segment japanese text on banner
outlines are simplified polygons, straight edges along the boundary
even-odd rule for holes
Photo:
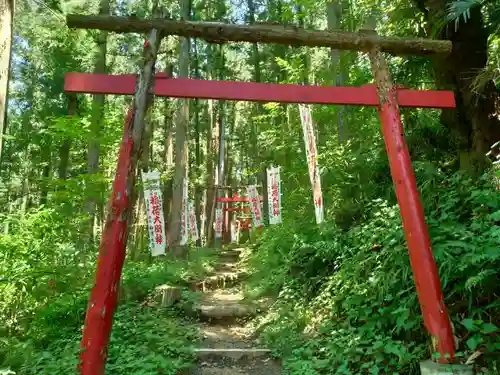
[[[251,208],[254,226],[257,228],[263,226],[262,211],[262,207],[259,195],[256,186],[252,185],[247,187],[247,193]]]
[[[142,179],[144,187],[144,196],[147,213],[147,217],[150,249],[153,256],[157,256],[165,254],[166,245],[165,224],[160,185],[160,173],[157,171],[153,171],[148,173],[142,173]]]
[[[310,179],[313,191],[313,199],[315,210],[316,222],[319,224],[324,221],[323,205],[320,176],[317,160],[317,150],[315,140],[314,128],[313,126],[310,106],[299,104],[299,109],[303,131],[306,154]]]
[[[183,184],[182,204],[181,209],[182,209],[181,218],[181,238],[180,245],[186,245],[188,241],[188,233],[189,235],[188,228],[188,179],[184,177]]]
[[[189,223],[189,230],[190,236],[193,241],[197,241],[199,239],[199,235],[198,230],[197,221],[194,204],[193,201],[189,201],[188,205]]]
[[[276,167],[271,167],[267,168],[267,178],[268,200],[269,224],[273,225],[282,223],[281,204],[281,189],[280,170],[280,166]]]
[[[215,238],[217,239],[222,238],[223,215],[223,213],[222,208],[216,208],[215,213],[215,224],[214,222],[215,228]]]

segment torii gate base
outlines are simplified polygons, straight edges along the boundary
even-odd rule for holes
[[[270,101],[289,103],[360,105],[378,107],[392,176],[400,209],[418,296],[421,307],[425,325],[434,340],[442,361],[446,362],[454,357],[454,339],[448,315],[445,308],[436,264],[433,257],[421,202],[404,134],[399,107],[455,108],[454,96],[452,92],[444,91],[395,90],[392,86],[386,71],[385,76],[380,75],[376,77],[380,90],[380,80],[387,80],[389,91],[378,96],[376,86],[368,85],[360,88],[265,84],[257,83],[205,81],[186,79],[173,79],[158,75],[154,87],[155,95],[162,96],[213,99],[240,100],[266,102]],[[65,91],[76,93],[111,94],[134,95],[135,79],[133,75],[116,76],[94,75],[78,73],[69,73],[65,80]],[[101,368],[95,369],[90,366],[83,366],[82,375],[94,375],[103,373],[106,352],[111,326],[103,330],[97,330],[89,324],[84,329],[84,336],[88,341],[81,346],[85,351],[82,355],[82,363],[93,361],[95,366]],[[111,261],[98,263],[98,274],[105,278],[113,278],[118,268],[121,270],[124,254],[106,254]],[[102,289],[103,285],[96,285],[93,293],[109,293]],[[127,161],[119,158],[117,168],[119,172]],[[97,283],[117,286],[106,279],[98,279]],[[103,233],[103,239],[107,238],[113,233]],[[117,298],[114,291],[113,298]]]

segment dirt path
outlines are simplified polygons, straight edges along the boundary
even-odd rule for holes
[[[200,318],[199,329],[200,334],[203,339],[201,346],[197,351],[198,359],[198,364],[189,374],[194,375],[282,375],[281,366],[277,360],[271,358],[269,350],[264,349],[262,345],[252,338],[252,331],[245,326],[244,322],[256,314],[261,306],[246,302],[233,276],[231,285],[201,292],[201,300],[194,308]],[[229,271],[238,272],[238,265],[239,251],[225,251],[221,259],[221,264],[218,268],[219,274]]]

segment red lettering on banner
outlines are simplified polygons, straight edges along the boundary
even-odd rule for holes
[[[279,201],[279,196],[278,185],[276,179],[276,175],[274,175],[272,186],[272,194],[273,210],[273,214],[274,216],[278,216],[280,214]]]
[[[157,244],[161,244],[163,242],[162,239],[162,228],[160,216],[160,201],[158,196],[156,192],[155,192],[150,196],[151,212],[153,219],[154,231],[156,235],[155,240]]]

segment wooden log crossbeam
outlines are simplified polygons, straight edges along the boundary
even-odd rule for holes
[[[366,35],[362,32],[355,33],[336,30],[310,30],[288,25],[261,24],[245,25],[228,24],[213,22],[181,21],[155,18],[151,19],[140,19],[133,17],[125,17],[106,15],[84,15],[69,14],[66,18],[68,28],[96,29],[119,33],[126,33],[131,32],[144,33],[152,29],[157,29],[165,35],[174,35],[204,39],[210,42],[224,43],[229,42],[271,43],[287,45],[299,45],[311,47],[326,47],[338,50],[345,50],[369,52],[375,44],[380,51],[389,53],[393,55],[416,55],[425,56],[439,54],[449,54],[452,49],[451,41],[419,38],[385,37],[374,34]]]

